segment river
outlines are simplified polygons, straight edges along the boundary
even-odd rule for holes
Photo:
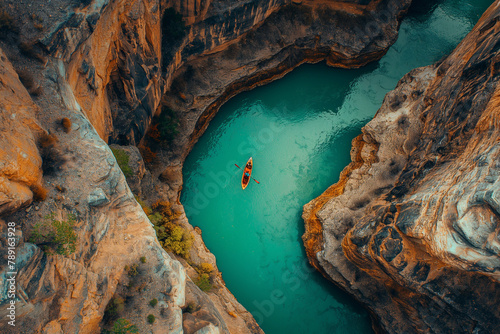
[[[181,199],[191,224],[202,229],[204,242],[217,259],[217,264],[229,289],[254,316],[264,331],[269,334],[320,333],[372,333],[368,314],[362,307],[312,269],[308,264],[301,239],[304,229],[301,217],[302,206],[320,194],[337,181],[340,173],[350,162],[350,148],[352,139],[360,133],[360,129],[374,116],[386,93],[393,89],[402,76],[414,68],[432,64],[452,51],[473,26],[492,1],[447,0],[442,1],[416,1],[408,15],[401,24],[398,40],[381,60],[360,69],[348,70],[329,68],[325,64],[303,65],[279,80],[262,87],[240,94],[224,104],[186,160],[183,169],[184,183]],[[243,191],[240,184],[242,172],[234,165],[243,166],[251,155],[254,163],[252,176],[256,179]]]

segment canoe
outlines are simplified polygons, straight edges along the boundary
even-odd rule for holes
[[[250,157],[250,158],[245,166],[243,173],[241,184],[243,190],[248,186],[249,182],[250,182],[253,165],[252,157]],[[249,172],[250,177],[246,178],[245,177],[245,173]]]

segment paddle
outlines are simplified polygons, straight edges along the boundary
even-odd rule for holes
[[[260,184],[260,182],[255,179],[256,178],[250,177],[252,179],[257,183]],[[240,170],[244,170],[236,164],[234,165],[239,168]]]

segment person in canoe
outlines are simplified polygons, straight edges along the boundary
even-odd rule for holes
[[[251,156],[250,158],[245,166],[245,168],[243,169],[239,166],[236,164],[234,165],[238,168],[242,170],[243,170],[242,181],[241,180],[242,189],[244,189],[248,186],[250,178],[254,180],[254,181],[259,184],[261,183],[252,177],[251,177],[253,165],[253,162]]]
[[[250,170],[252,169],[252,165],[249,161],[246,165],[245,170]],[[245,180],[247,183],[250,176],[249,172],[246,172],[244,173],[245,177]]]

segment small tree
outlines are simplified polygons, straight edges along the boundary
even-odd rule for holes
[[[209,274],[213,272],[213,266],[209,263],[205,263],[205,262],[200,264],[199,268],[201,272]]]
[[[125,300],[119,296],[111,299],[106,307],[104,314],[104,318],[108,320],[111,320],[117,317],[124,310],[125,306]]]
[[[180,226],[174,226],[169,236],[165,239],[164,246],[169,250],[170,250],[176,254],[187,258],[192,244],[192,237],[189,232]]]
[[[155,212],[152,214],[148,215],[149,220],[150,220],[153,225],[157,226],[161,225],[164,221],[164,217],[159,212]]]
[[[133,264],[130,266],[126,265],[124,269],[126,270],[129,277],[133,277],[138,275],[139,273],[138,269],[138,265],[137,264]]]

